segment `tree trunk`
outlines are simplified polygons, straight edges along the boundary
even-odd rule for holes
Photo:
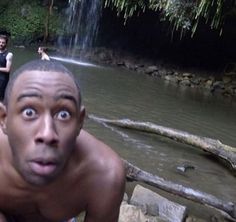
[[[48,10],[47,17],[46,15],[45,22],[45,29],[43,42],[46,43],[48,39],[49,33],[49,23],[50,17],[52,13],[53,3],[54,5],[54,0],[51,0]]]
[[[94,120],[98,122],[101,122],[114,125],[121,127],[138,130],[145,132],[157,134],[174,140],[180,142],[190,145],[194,146],[214,155],[214,156],[219,157],[229,163],[231,167],[235,172],[236,168],[236,148],[223,144],[219,140],[215,140],[210,138],[198,136],[182,131],[158,125],[148,122],[140,122],[129,120],[130,119],[112,120],[103,118],[99,118],[89,114],[89,118]]]
[[[219,210],[223,211],[228,214],[227,216],[229,220],[230,219],[234,218],[233,221],[236,221],[236,210],[235,203],[223,201],[210,194],[209,194],[180,185],[166,180],[162,178],[142,170],[125,160],[123,160],[125,164],[126,168],[126,176],[128,180],[134,181],[143,182],[147,184],[163,190],[168,192],[182,197],[199,203],[213,207]],[[230,216],[229,218],[228,215]]]

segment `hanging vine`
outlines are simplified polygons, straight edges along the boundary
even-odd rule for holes
[[[141,13],[148,9],[160,13],[162,19],[167,20],[173,25],[172,28],[174,30],[180,30],[182,35],[187,31],[191,31],[193,36],[200,22],[201,21],[205,21],[213,29],[218,30],[220,35],[222,33],[224,22],[226,16],[230,11],[235,10],[235,1],[231,0],[171,0],[104,0],[105,7],[110,7],[116,10],[118,15],[122,15],[124,18],[126,20],[133,15]]]

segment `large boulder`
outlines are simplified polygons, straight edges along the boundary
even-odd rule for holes
[[[144,213],[154,216],[158,216],[165,219],[170,222],[183,222],[186,216],[186,207],[179,204],[171,201],[148,189],[143,187],[140,185],[136,185],[131,198],[130,200],[130,204],[140,207]]]
[[[120,213],[118,222],[169,222],[166,220],[164,220],[157,216],[154,216],[146,215],[142,212],[141,208],[136,206],[127,204],[128,203],[123,203],[120,208]]]

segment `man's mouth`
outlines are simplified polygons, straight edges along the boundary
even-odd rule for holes
[[[29,163],[31,169],[34,173],[39,175],[44,176],[50,175],[54,173],[57,167],[57,166],[56,162],[43,160],[34,160]]]

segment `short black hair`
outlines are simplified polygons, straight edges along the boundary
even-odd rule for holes
[[[14,73],[10,74],[10,78],[7,86],[6,89],[4,98],[3,103],[7,106],[9,101],[10,95],[14,84],[16,80],[20,75],[26,71],[46,71],[59,72],[66,75],[70,76],[71,78],[74,82],[78,90],[79,102],[79,107],[81,104],[81,93],[78,78],[71,72],[62,64],[61,63],[56,61],[51,61],[41,60],[37,59],[39,60],[33,60],[29,62],[26,63],[17,69]]]
[[[6,43],[8,43],[8,36],[6,35],[0,34],[0,39],[5,39]]]

